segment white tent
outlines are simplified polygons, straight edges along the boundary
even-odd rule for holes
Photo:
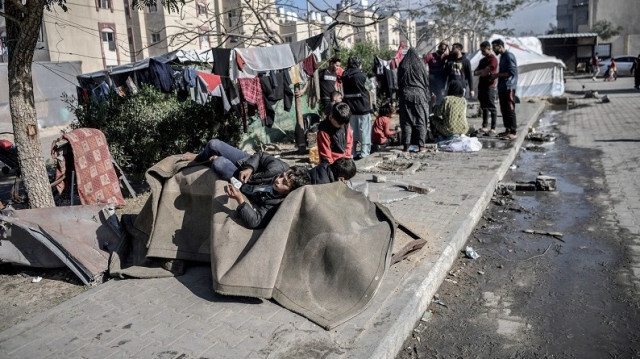
[[[516,91],[516,95],[521,98],[528,97],[561,96],[564,92],[564,71],[565,65],[560,59],[542,54],[541,45],[540,40],[535,37],[530,37],[512,38],[494,34],[488,41],[490,42],[496,39],[503,39],[506,49],[515,55],[518,66],[518,82]],[[476,69],[482,56],[481,51],[477,51],[468,57],[471,63],[472,70]],[[477,84],[477,77],[474,82]]]

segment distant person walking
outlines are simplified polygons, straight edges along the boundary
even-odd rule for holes
[[[599,53],[597,51],[591,58],[590,63],[591,61],[592,76],[592,80],[595,81],[598,74],[599,73],[600,61],[598,57]]]
[[[496,86],[497,80],[491,76],[497,73],[498,67],[498,61],[491,51],[491,44],[487,41],[483,41],[480,46],[481,53],[484,57],[479,61],[479,65],[474,72],[474,75],[479,76],[478,91],[478,98],[482,112],[482,127],[479,131],[486,133],[496,133],[497,112],[496,105],[497,90]],[[491,118],[490,129],[489,126],[489,115]]]
[[[634,88],[636,89],[640,89],[640,53],[636,59],[635,57],[631,70],[632,74],[633,72],[634,78]]]
[[[444,100],[445,94],[446,77],[445,68],[446,61],[448,54],[448,43],[445,41],[441,41],[438,46],[437,51],[430,53],[424,57],[424,62],[427,64],[429,72],[429,83],[431,90],[435,96],[435,100],[432,106],[438,105]]]
[[[506,50],[504,42],[500,39],[492,40],[492,46],[494,53],[500,56],[498,72],[492,76],[492,79],[498,79],[498,94],[505,131],[497,136],[511,140],[517,138],[517,124],[515,108],[515,103],[518,74],[517,62],[515,56],[510,52]]]

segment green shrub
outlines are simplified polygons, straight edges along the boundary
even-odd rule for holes
[[[175,94],[165,94],[148,85],[142,85],[138,93],[123,98],[113,94],[107,100],[80,105],[72,98],[65,99],[70,109],[75,113],[77,120],[73,125],[74,128],[97,128],[105,134],[112,157],[128,173],[132,175],[134,180],[140,180],[147,169],[167,156],[189,151],[198,153],[207,141],[213,138],[221,139],[233,145],[237,145],[241,138],[240,119],[230,114],[224,115],[218,109],[218,99],[214,98],[206,104],[202,105],[189,101],[179,102]]]

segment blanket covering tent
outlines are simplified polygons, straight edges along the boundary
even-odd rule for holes
[[[151,268],[149,258],[180,259],[211,262],[213,289],[220,294],[273,299],[283,306],[306,317],[326,329],[330,329],[354,316],[364,309],[378,288],[390,260],[394,234],[394,219],[386,208],[369,201],[364,195],[338,183],[302,187],[289,194],[268,226],[259,230],[250,230],[241,225],[235,211],[236,203],[224,194],[225,181],[219,180],[209,167],[178,162],[179,156],[170,156],[148,170],[147,176],[152,192],[150,199],[136,219],[132,229],[134,242],[123,246],[115,252],[110,265],[111,274],[123,277],[150,277],[171,274],[160,267]],[[133,253],[146,250],[146,254]]]
[[[518,66],[518,82],[516,92],[516,96],[523,98],[526,97],[542,97],[551,96],[556,97],[561,96],[564,92],[564,72],[565,66],[562,60],[549,56],[543,54],[540,40],[534,37],[511,38],[493,34],[488,41],[490,42],[496,39],[503,39],[506,49],[515,55]],[[473,70],[476,69],[482,56],[479,50],[468,56]]]

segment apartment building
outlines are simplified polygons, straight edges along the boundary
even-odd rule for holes
[[[558,0],[557,7],[557,15],[558,29],[560,33],[587,33],[592,32],[593,26],[599,21],[608,21],[615,27],[621,26],[620,34],[606,40],[599,38],[595,51],[602,57],[614,56],[627,54],[636,55],[640,52],[640,24],[638,20],[640,13],[637,0]]]

